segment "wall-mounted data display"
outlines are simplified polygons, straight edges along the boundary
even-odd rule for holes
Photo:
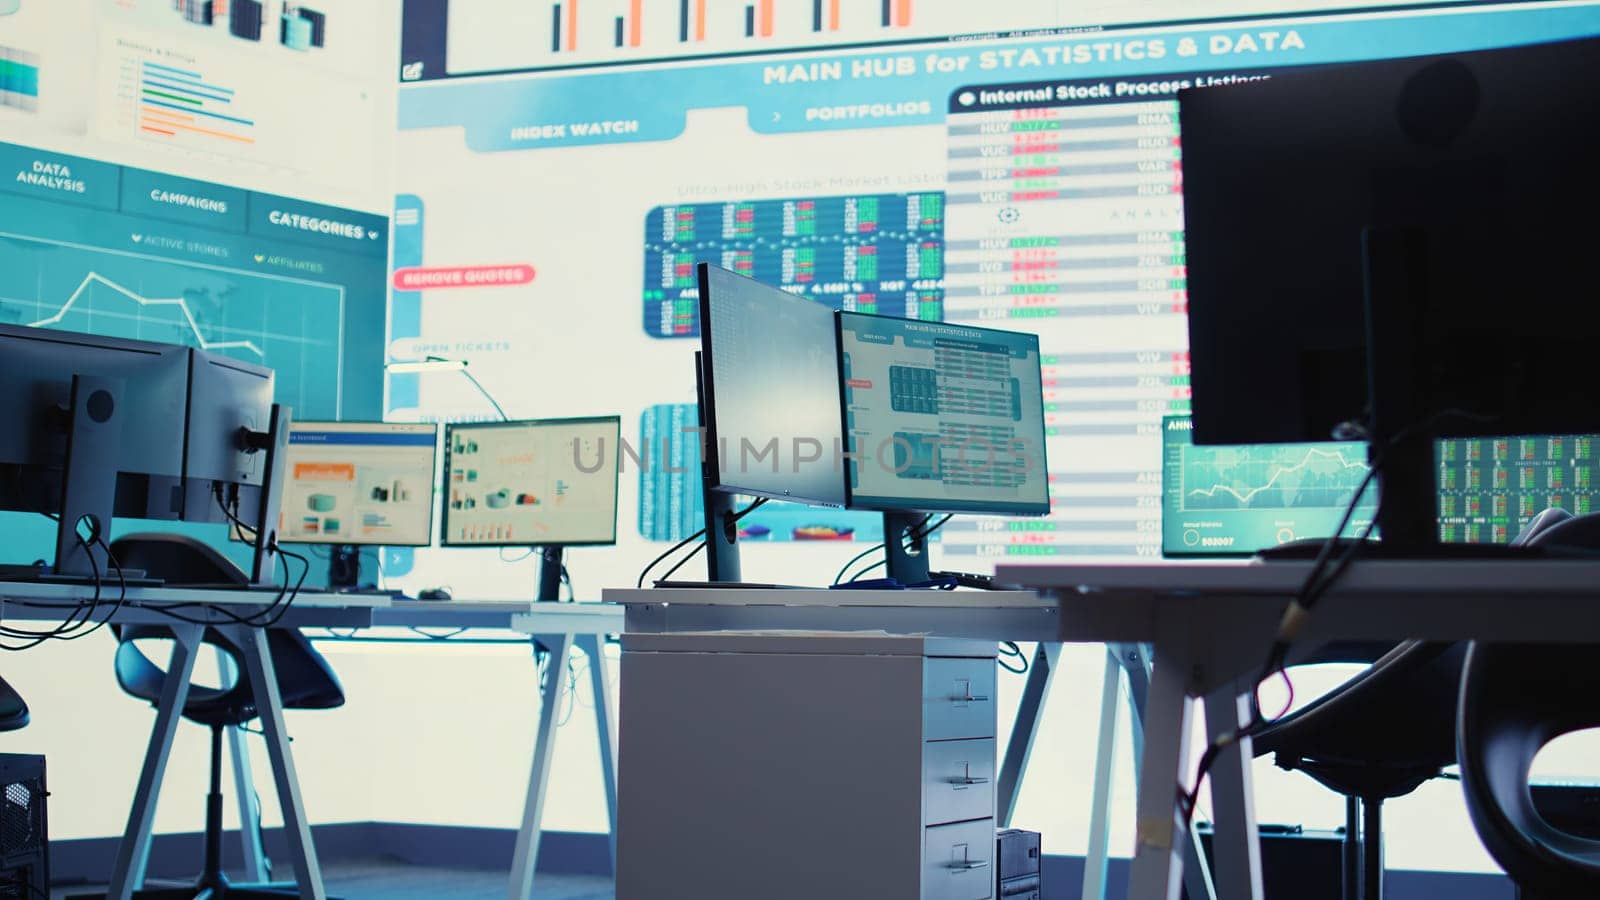
[[[1038,337],[1052,513],[1030,520],[958,516],[939,529],[941,566],[981,572],[1003,557],[1102,560],[1160,557],[1164,417],[1189,411],[1182,151],[1174,95],[1187,85],[1219,87],[1297,67],[1478,49],[1600,34],[1600,3],[1404,4],[1344,11],[1323,3],[1067,3],[910,3],[908,28],[878,3],[840,3],[839,31],[831,32],[831,6],[806,0],[773,0],[769,22],[762,1],[705,4],[705,40],[698,40],[696,1],[640,4],[583,0],[514,5],[490,0],[407,0],[400,108],[400,203],[391,337],[406,359],[431,354],[471,360],[471,371],[501,398],[556,374],[582,373],[584,403],[653,422],[650,410],[694,402],[691,338],[697,331],[692,264],[710,261],[843,310],[1029,332]],[[640,476],[637,509],[621,542],[683,538],[698,528],[693,475]],[[388,394],[394,415],[456,417],[490,414],[463,378],[396,376]],[[851,513],[811,508],[769,520],[773,537],[805,525],[865,529]],[[813,583],[800,550],[767,568],[754,550],[761,580]],[[905,279],[912,260],[927,277],[937,249],[938,283]],[[874,253],[846,253],[875,221]],[[469,283],[480,266],[521,276]],[[595,367],[595,347],[626,365]],[[766,523],[764,507],[740,525]],[[441,561],[438,583],[455,577]]]
[[[696,264],[706,262],[840,309],[938,321],[942,316],[944,198],[942,193],[797,198],[659,207],[650,211],[645,222],[644,330],[654,337],[682,337],[698,335]]]

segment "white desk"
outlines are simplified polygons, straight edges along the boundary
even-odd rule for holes
[[[1284,607],[1303,581],[1312,563],[1283,561],[1270,564],[1078,565],[1000,566],[996,581],[1035,588],[1059,603],[1059,641],[1149,642],[1155,646],[1142,761],[1130,897],[1177,899],[1184,862],[1177,838],[1177,792],[1189,786],[1189,727],[1193,698],[1207,697],[1207,732],[1211,739],[1248,721],[1245,696],[1268,651]],[[1297,646],[1306,651],[1329,640],[1475,640],[1600,643],[1600,561],[1543,561],[1357,562],[1321,600]],[[1262,891],[1250,769],[1251,747],[1247,739],[1221,755],[1212,775],[1216,844],[1216,884],[1222,898],[1261,898]]]
[[[508,896],[515,900],[531,897],[540,839],[543,808],[568,681],[559,674],[574,647],[588,655],[614,863],[616,811],[614,702],[602,643],[604,634],[621,633],[624,618],[620,608],[598,603],[537,604],[530,601],[395,601],[383,595],[302,592],[277,624],[282,627],[337,628],[403,627],[498,628],[522,633],[551,652],[549,676],[540,687],[540,720]],[[176,638],[173,656],[164,689],[124,840],[120,845],[109,897],[126,898],[143,883],[155,806],[204,626],[181,622],[151,607],[182,602],[181,614],[226,631],[248,651],[246,677],[263,687],[257,697],[301,897],[326,898],[283,723],[281,701],[262,630],[235,624],[206,605],[220,606],[245,616],[271,602],[276,593],[174,588],[130,588],[113,624],[157,624],[171,627]],[[0,619],[61,620],[70,604],[93,597],[93,588],[83,586],[0,583]],[[257,816],[241,815],[241,832],[250,879],[266,880]],[[229,737],[242,813],[253,794],[247,753],[236,731]],[[110,614],[121,592],[114,584],[102,587],[99,619]]]
[[[102,587],[96,620],[109,616],[112,624],[158,624],[170,628],[175,640],[152,732],[123,840],[118,847],[108,897],[125,900],[143,883],[157,801],[176,730],[190,687],[190,679],[205,627],[217,628],[244,649],[245,676],[251,684],[262,723],[291,852],[300,897],[321,900],[326,896],[285,728],[282,703],[264,629],[234,623],[219,607],[241,616],[263,611],[277,594],[257,591],[168,588],[129,588],[125,597],[115,583]],[[60,621],[73,603],[94,598],[93,587],[34,583],[0,583],[0,620]],[[301,593],[277,624],[284,626],[367,627],[372,621],[375,609],[389,604],[386,597]],[[159,613],[155,608],[174,604],[190,623]]]

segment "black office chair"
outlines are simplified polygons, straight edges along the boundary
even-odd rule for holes
[[[295,893],[291,890],[230,885],[222,869],[222,821],[221,760],[223,728],[248,722],[259,715],[248,679],[241,674],[231,684],[213,688],[192,684],[182,715],[211,729],[210,787],[207,798],[203,871],[194,887],[138,891],[134,897],[150,900],[186,900],[203,894],[210,900],[221,898],[279,898]],[[230,582],[245,584],[245,575],[210,547],[174,534],[132,535],[111,543],[111,555],[123,566],[142,569],[173,584]],[[335,674],[306,638],[296,629],[274,628],[267,631],[268,645],[284,709],[329,709],[343,705],[345,695]],[[140,649],[138,641],[173,639],[169,628],[143,625],[116,628],[119,643],[114,660],[117,682],[127,694],[158,704],[166,672]],[[232,657],[236,674],[246,672],[242,647],[219,630],[207,628],[202,639]]]
[[[1530,768],[1538,752],[1553,739],[1576,730],[1600,727],[1600,669],[1594,645],[1501,645],[1473,642],[1467,656],[1460,690],[1457,752],[1467,806],[1477,832],[1490,853],[1519,886],[1544,900],[1573,900],[1600,896],[1600,841],[1556,829],[1535,808],[1529,785]],[[1540,545],[1600,549],[1600,515],[1576,517],[1545,530],[1536,541]]]
[[[8,683],[0,678],[0,732],[16,730],[24,727],[30,722],[29,709],[20,694]]]
[[[1383,887],[1382,803],[1409,794],[1454,761],[1454,702],[1465,645],[1411,641],[1394,647],[1361,673],[1311,703],[1269,725],[1253,739],[1256,755],[1274,754],[1277,766],[1298,770],[1346,798],[1344,897],[1381,900]]]
[[[1409,641],[1396,646],[1380,656],[1367,669],[1308,705],[1272,723],[1255,736],[1252,747],[1257,755],[1273,754],[1279,767],[1301,771],[1346,798],[1345,850],[1343,896],[1348,900],[1381,900],[1383,889],[1382,803],[1408,794],[1456,761],[1455,706],[1466,645]],[[1573,517],[1562,509],[1541,511],[1511,543],[1524,544]],[[1357,654],[1319,651],[1312,662],[1355,661],[1363,644],[1356,644]]]

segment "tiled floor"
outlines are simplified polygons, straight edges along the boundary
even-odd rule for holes
[[[330,896],[353,900],[501,900],[506,896],[508,873],[504,870],[460,870],[413,866],[394,861],[378,860],[329,864],[324,868],[324,879]],[[611,879],[603,877],[541,874],[536,881],[534,896],[538,900],[612,900],[614,893]],[[93,890],[89,886],[53,889],[52,900],[58,900]]]

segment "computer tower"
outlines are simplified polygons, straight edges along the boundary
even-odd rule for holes
[[[1004,829],[996,833],[996,870],[995,897],[999,900],[1043,900],[1041,842],[1040,833],[1015,829]]]
[[[0,898],[26,900],[49,896],[47,820],[46,811],[45,758],[38,755],[0,754],[0,855]]]

